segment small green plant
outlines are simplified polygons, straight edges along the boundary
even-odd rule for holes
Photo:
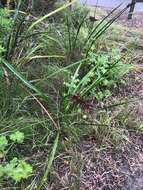
[[[13,158],[10,162],[4,165],[0,165],[0,177],[3,178],[7,178],[5,177],[12,178],[14,181],[18,182],[29,177],[30,174],[31,176],[32,170],[32,169],[31,165],[24,161],[25,160],[20,160],[16,158]]]
[[[14,158],[9,162],[4,162],[0,164],[0,175],[1,179],[11,178],[15,181],[17,182],[27,178],[32,174],[32,166],[25,161],[23,160],[19,160],[18,158]],[[0,152],[1,158],[6,157],[9,151],[10,145],[10,141],[11,139],[12,143],[22,143],[24,140],[24,133],[18,131],[14,133],[13,133],[9,136],[3,136],[5,135],[0,136]]]
[[[111,52],[105,53],[97,53],[91,52],[89,55],[89,59],[83,63],[80,64],[77,68],[74,73],[71,72],[68,82],[64,82],[68,90],[67,91],[67,95],[69,96],[78,94],[83,97],[89,97],[89,96],[97,98],[99,100],[112,95],[112,91],[111,88],[115,88],[120,81],[121,81],[123,76],[130,71],[133,67],[131,64],[124,64],[122,61],[121,56],[119,50],[114,50],[110,53]]]
[[[1,136],[0,139],[0,152],[3,153],[4,152],[6,147],[7,147],[8,143],[8,141],[6,137],[5,136]]]
[[[4,37],[8,34],[10,33],[12,28],[11,28],[13,24],[13,21],[11,17],[10,16],[8,9],[4,8],[6,9],[0,8],[0,34],[1,34],[0,38],[2,41],[2,37]]]
[[[23,143],[24,139],[24,133],[23,133],[19,131],[15,131],[17,132],[10,134],[12,135],[7,136],[3,135],[0,136],[0,152],[2,153],[6,153],[7,152],[6,149],[9,144],[9,140],[10,140],[14,143],[19,143],[17,144]]]
[[[12,142],[23,143],[24,139],[24,133],[23,133],[19,131],[16,132],[10,135],[10,140],[14,141]]]

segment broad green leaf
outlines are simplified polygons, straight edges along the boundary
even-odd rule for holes
[[[18,143],[23,143],[24,139],[24,133],[23,133],[19,131],[16,132],[10,135],[10,140],[11,140]]]
[[[4,151],[7,145],[8,145],[8,141],[6,137],[5,136],[1,136],[0,139],[0,150],[3,151]]]

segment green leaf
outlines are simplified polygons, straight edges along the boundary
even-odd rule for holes
[[[4,52],[5,51],[4,47],[0,44],[0,54]],[[2,43],[1,40],[0,43]]]
[[[16,168],[14,168],[13,172],[11,177],[16,181],[20,181],[22,179],[26,179],[32,172],[32,166],[24,161],[22,160],[20,160]]]
[[[1,136],[0,139],[0,151],[4,151],[7,145],[8,145],[8,141],[5,136]]]
[[[14,169],[17,165],[18,163],[18,159],[17,158],[13,158],[10,162],[11,163],[7,163],[4,167],[4,173],[10,177],[11,177],[14,171]]]
[[[24,139],[24,133],[23,133],[19,131],[15,132],[15,133],[10,135],[10,140],[11,140],[18,143],[23,143]]]
[[[1,164],[0,166],[0,178],[3,177],[4,173],[4,168]]]
[[[32,170],[32,166],[24,161],[25,160],[18,160],[17,158],[13,158],[10,162],[11,163],[9,163],[4,167],[4,171],[5,175],[6,175],[16,181],[21,181],[19,180],[25,179],[29,177],[30,174],[31,176]]]

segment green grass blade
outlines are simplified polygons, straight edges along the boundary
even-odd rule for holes
[[[50,157],[47,159],[47,166],[46,166],[44,174],[36,190],[41,190],[42,185],[46,182],[47,178],[51,168],[53,162],[55,157],[56,151],[58,146],[59,136],[59,132],[58,132],[55,139],[51,153]]]
[[[121,4],[116,7],[106,16],[96,25],[90,33],[87,39],[88,40],[86,40],[84,45],[86,45],[86,44],[92,37],[96,31],[102,24],[103,22],[104,24],[104,20],[105,22],[107,18],[108,19],[116,10],[120,8],[122,4]]]
[[[72,86],[74,85],[74,82],[77,77],[82,64],[84,63],[82,61],[77,68],[72,78],[70,87],[69,88],[68,93],[69,95],[72,90]]]
[[[71,64],[56,71],[51,74],[47,77],[45,78],[48,79],[60,73],[61,72],[66,71],[68,69],[73,68],[73,67],[78,65],[82,63],[81,62],[83,63],[84,62],[90,59],[88,58],[81,60],[77,62]]]
[[[28,29],[29,32],[32,28],[33,30],[33,27],[40,23],[44,20],[53,15],[65,9],[74,3],[76,0],[72,0],[72,1],[68,3],[53,11],[47,14],[36,21],[32,23],[32,24]]]
[[[28,60],[39,59],[52,58],[65,58],[65,56],[59,55],[42,55],[44,56],[40,55],[35,55],[37,56],[29,57],[28,56]]]
[[[85,22],[88,16],[88,13],[86,13],[82,19],[78,27],[75,38],[73,44],[73,48],[75,48],[77,44],[76,45],[78,37],[81,29]],[[83,47],[84,47],[84,46],[83,45]]]
[[[20,73],[9,63],[5,60],[1,58],[0,61],[0,63],[4,63],[2,64],[11,71],[24,85],[28,88],[36,93],[40,96],[44,98],[45,99],[49,98],[48,97],[33,85],[23,77],[21,73]]]
[[[111,19],[105,24],[103,26],[100,30],[97,31],[93,37],[93,38],[90,43],[90,40],[89,42],[90,44],[87,50],[86,55],[87,56],[91,48],[94,43],[101,35],[105,33],[108,28],[121,16],[128,8],[128,6],[126,7],[115,16]]]
[[[84,86],[86,82],[94,71],[95,69],[95,67],[93,68],[82,78],[77,86],[78,87],[74,90],[74,94],[78,91],[82,90],[82,89]]]
[[[35,32],[29,35],[25,36],[26,35],[22,36],[22,40],[21,38],[19,42],[20,44],[21,42],[26,40],[30,38],[32,38],[36,36],[43,35],[41,34],[46,34],[46,38],[52,41],[58,43],[56,44],[60,44],[60,42],[56,39],[48,35],[49,31],[48,32],[46,31],[43,31],[39,32]]]

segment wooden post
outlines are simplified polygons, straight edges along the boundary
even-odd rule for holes
[[[143,0],[132,0],[129,13],[128,15],[128,19],[131,19],[132,17],[135,6],[136,3],[143,3]]]
[[[132,0],[129,13],[128,15],[128,19],[131,19],[132,17],[133,12],[135,7],[136,1],[137,0]]]

